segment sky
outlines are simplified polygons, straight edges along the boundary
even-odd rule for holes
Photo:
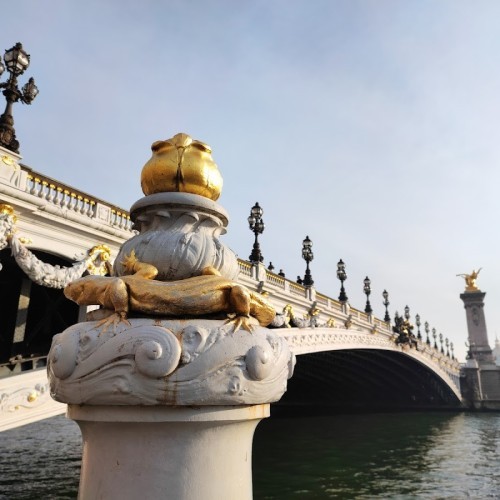
[[[6,50],[20,40],[32,60],[20,83],[33,76],[41,92],[31,106],[15,104],[13,117],[24,163],[33,169],[128,210],[141,196],[140,171],[151,155],[150,144],[182,131],[210,145],[225,182],[219,203],[230,213],[230,224],[223,242],[247,260],[254,240],[246,219],[256,200],[264,209],[265,230],[260,239],[264,259],[293,279],[306,271],[300,252],[306,234],[313,242],[314,259],[310,268],[318,291],[334,298],[340,293],[335,264],[343,258],[348,276],[345,286],[352,307],[364,309],[363,280],[368,275],[372,284],[371,302],[377,317],[383,317],[382,290],[389,291],[389,311],[402,313],[405,305],[454,343],[457,356],[464,360],[467,335],[465,312],[460,298],[465,282],[455,275],[482,268],[477,285],[486,293],[485,312],[491,347],[500,328],[499,196],[500,176],[500,3],[496,1],[429,0],[358,0],[122,1],[19,0],[2,5],[1,47]]]

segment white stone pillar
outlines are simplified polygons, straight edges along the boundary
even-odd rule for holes
[[[187,500],[250,500],[252,496],[252,441],[255,428],[261,419],[269,416],[269,404],[248,406],[190,407],[151,407],[87,406],[69,405],[68,416],[76,421],[81,428],[83,439],[83,452],[79,494],[79,500],[93,500],[102,498],[108,500],[157,500],[164,499]]]
[[[460,297],[464,303],[466,314],[470,351],[473,357],[480,363],[494,364],[494,360],[491,348],[488,340],[486,324],[484,312],[484,298],[486,294],[478,290],[473,292],[466,292],[460,295]]]
[[[128,322],[106,330],[96,321],[76,324],[54,337],[48,360],[48,370],[52,397],[68,404],[68,416],[80,425],[83,438],[83,454],[79,496],[80,500],[162,500],[250,500],[252,496],[251,458],[253,433],[259,421],[269,415],[269,403],[278,400],[286,389],[286,381],[292,374],[295,361],[286,341],[267,329],[255,325],[251,332],[241,329],[234,331],[235,326],[223,320],[183,320],[152,318],[130,318]]]

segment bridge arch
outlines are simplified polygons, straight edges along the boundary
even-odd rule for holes
[[[413,348],[398,346],[387,335],[335,328],[303,329],[280,329],[279,334],[287,339],[292,350],[297,356],[297,363],[293,377],[289,382],[287,391],[279,405],[283,409],[288,406],[301,407],[305,409],[322,407],[326,410],[343,409],[360,410],[367,409],[374,410],[437,408],[456,408],[462,405],[458,377],[426,352]]]
[[[0,302],[2,306],[2,327],[0,337],[0,368],[2,364],[6,370],[14,367],[14,363],[8,363],[12,358],[19,357],[27,361],[15,364],[22,369],[32,369],[33,363],[28,360],[46,356],[51,344],[52,336],[78,321],[79,313],[79,306],[67,299],[63,294],[63,290],[44,287],[31,281],[20,268],[11,254],[11,250],[7,248],[0,252],[0,262],[2,266],[0,273]],[[54,265],[71,266],[72,262],[50,253],[32,250],[35,255],[44,262]]]

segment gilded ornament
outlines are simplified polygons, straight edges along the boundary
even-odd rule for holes
[[[14,160],[10,157],[6,155],[3,155],[1,158],[2,162],[10,166],[13,166],[15,164]]]
[[[468,292],[478,292],[480,291],[476,284],[477,279],[478,275],[482,268],[480,268],[476,271],[474,270],[469,274],[464,273],[462,274],[457,274],[458,277],[463,277],[465,280],[466,284],[465,291]]]
[[[130,311],[154,315],[172,317],[201,316],[222,313],[232,314],[235,332],[241,327],[249,331],[252,327],[250,317],[255,317],[261,326],[268,326],[275,318],[275,309],[259,294],[250,292],[247,288],[240,284],[222,277],[218,271],[211,267],[204,268],[203,275],[175,281],[166,282],[154,280],[159,271],[155,266],[138,261],[133,251],[122,263],[128,275],[113,277],[88,276],[78,279],[67,285],[64,291],[66,297],[81,305],[99,305],[115,312],[113,316],[103,321],[105,327],[112,323],[116,326],[120,322],[126,322]]]
[[[87,268],[90,274],[95,275],[99,275],[103,276],[107,274],[112,274],[112,267],[110,263],[111,251],[110,247],[104,244],[100,244],[102,245],[97,245],[91,248],[88,253],[89,256],[88,261]],[[98,263],[96,266],[96,261]]]
[[[35,391],[31,391],[27,398],[27,400],[30,404],[31,403],[37,400],[38,396],[38,393]]]
[[[14,218],[14,222],[17,221],[17,217],[16,217],[14,209],[11,205],[5,204],[1,203],[3,204],[0,204],[0,215],[10,216]]]
[[[145,196],[161,192],[182,192],[196,194],[215,201],[219,198],[222,188],[223,180],[216,164],[212,159],[210,147],[202,142],[192,139],[188,134],[180,133],[170,139],[156,142],[151,147],[153,154],[150,160],[144,165],[141,175],[141,186]]]

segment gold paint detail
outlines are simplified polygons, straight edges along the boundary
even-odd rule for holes
[[[14,160],[10,157],[6,155],[3,155],[1,158],[2,162],[10,166],[13,166],[15,164]]]
[[[17,217],[14,209],[11,205],[2,203],[1,205],[0,203],[0,215],[6,216],[11,218],[13,224],[17,223]]]
[[[476,282],[479,274],[482,268],[480,268],[476,271],[474,270],[469,274],[464,273],[455,275],[461,278],[462,276],[465,280],[466,285],[465,290],[467,292],[480,292],[480,290],[477,286]]]
[[[38,392],[37,391],[34,391],[30,392],[27,398],[27,401],[30,403],[35,402],[37,400],[38,396]]]
[[[15,216],[15,212],[13,207],[11,205],[5,204],[1,203],[3,204],[0,204],[0,214],[9,216]]]
[[[141,175],[141,186],[145,195],[161,192],[185,192],[199,195],[215,201],[219,198],[222,188],[223,180],[218,168],[211,155],[211,148],[200,141],[194,140],[187,134],[179,133],[170,139],[161,141],[156,141],[151,147],[153,154],[150,160],[144,165]]]
[[[241,328],[251,331],[251,317],[256,318],[260,325],[267,326],[272,322],[276,314],[274,309],[268,301],[258,293],[253,293],[241,284],[222,277],[216,269],[208,267],[203,270],[202,275],[175,281],[166,282],[154,280],[159,271],[154,265],[139,262],[133,252],[126,256],[123,263],[129,275],[113,277],[88,276],[76,280],[65,287],[64,295],[80,305],[100,305],[107,309],[113,310],[115,314],[101,322],[105,329],[111,324],[115,326],[120,322],[126,322],[130,311],[156,316],[179,317],[204,317],[220,313],[235,315],[228,321],[234,324],[235,331]]]
[[[110,247],[104,244],[99,244],[101,245],[96,245],[90,249],[88,253],[89,257],[87,265],[87,268],[90,274],[103,276],[107,274],[111,274],[111,267],[110,263],[111,251]]]

